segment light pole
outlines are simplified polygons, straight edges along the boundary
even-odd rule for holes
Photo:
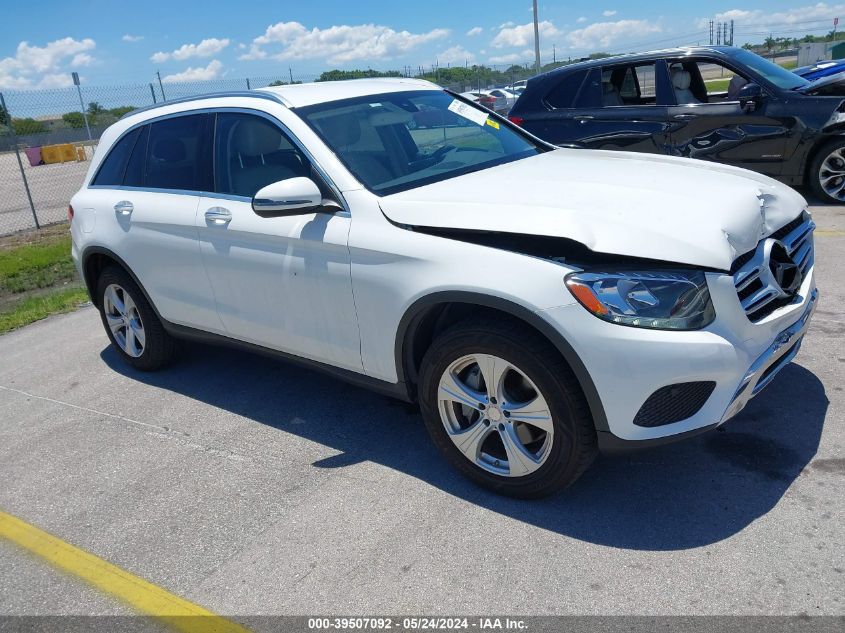
[[[539,74],[541,69],[540,52],[539,36],[538,13],[538,7],[537,0],[533,0],[533,9],[534,31],[535,64],[535,71]]]
[[[89,141],[91,141],[92,137],[86,110],[84,104],[83,98],[81,93],[81,89],[79,76],[77,72],[72,72],[72,77],[74,84],[77,88],[80,102],[81,109],[85,124]]]

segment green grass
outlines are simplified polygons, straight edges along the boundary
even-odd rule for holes
[[[89,299],[84,288],[74,286],[66,288],[54,290],[46,294],[30,296],[23,298],[0,311],[0,334],[7,332],[55,314],[73,311]]]
[[[77,275],[71,256],[71,237],[65,230],[50,230],[0,239],[0,334],[23,326],[53,314],[71,311],[87,300],[87,295]]]
[[[726,92],[730,81],[730,77],[726,79],[709,80],[705,82],[708,93],[713,93]]]
[[[0,294],[19,293],[30,290],[49,287],[73,279],[76,274],[75,267],[70,256],[71,246],[70,234],[22,245],[0,251]]]

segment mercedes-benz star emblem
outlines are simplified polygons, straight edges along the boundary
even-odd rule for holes
[[[775,240],[771,246],[768,265],[774,280],[786,297],[794,297],[801,285],[802,279],[802,275],[798,266],[791,257],[787,249],[783,243]]]

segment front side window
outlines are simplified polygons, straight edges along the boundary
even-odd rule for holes
[[[538,154],[546,149],[502,121],[491,117],[488,110],[459,100],[444,92],[431,90],[374,95],[294,109],[363,184],[377,194],[386,195]]]
[[[209,123],[210,115],[204,114],[198,114],[170,118],[153,122],[150,127],[147,148],[145,188],[199,191],[210,189],[212,178]]]
[[[217,117],[215,140],[215,192],[252,198],[258,190],[274,182],[295,177],[312,177],[310,162],[288,138],[277,125],[260,116],[238,113],[219,113]]]

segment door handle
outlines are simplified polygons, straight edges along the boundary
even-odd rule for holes
[[[698,116],[697,114],[687,113],[685,114],[678,114],[673,117],[676,120],[691,120],[697,118]]]
[[[212,207],[207,210],[204,215],[207,222],[217,225],[221,225],[228,224],[232,219],[232,214],[228,209],[221,207]]]
[[[591,115],[579,115],[575,117],[574,117],[576,121],[583,122],[589,121],[595,119],[595,117]]]
[[[133,212],[134,208],[133,204],[129,201],[123,200],[114,205],[114,210],[117,215],[122,216],[129,216]]]

